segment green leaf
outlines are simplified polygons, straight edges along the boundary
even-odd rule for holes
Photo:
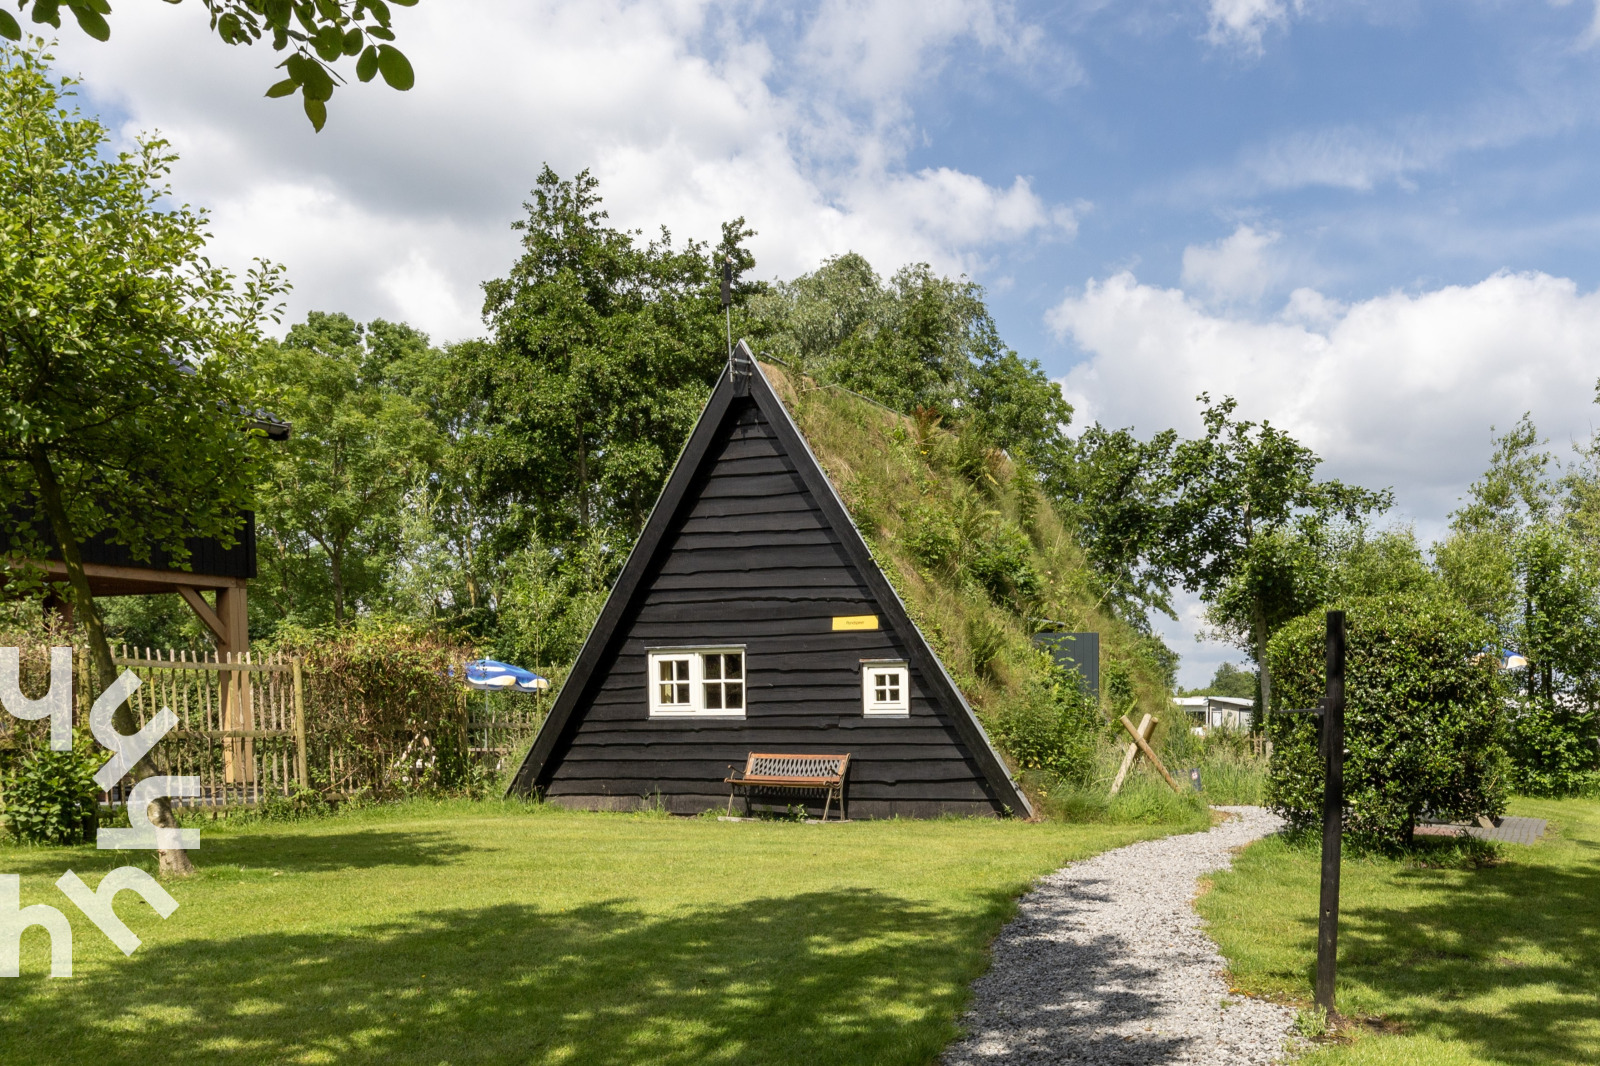
[[[391,17],[387,7],[383,0],[368,0],[366,5],[380,25],[386,26],[389,24]]]
[[[304,96],[304,109],[315,130],[320,132],[326,121],[327,114],[324,100],[314,98],[308,94]]]
[[[292,76],[272,85],[266,92],[266,98],[281,98],[294,94],[299,88],[301,83]]]
[[[110,35],[110,28],[102,15],[87,4],[73,4],[70,8],[82,30],[91,37],[102,42],[108,40]]]
[[[393,32],[384,27],[376,26],[366,28],[366,32],[369,37],[383,41],[391,41],[395,40]]]
[[[313,45],[320,58],[327,62],[332,62],[338,59],[344,52],[344,39],[338,28],[333,25],[324,25],[317,33],[313,40]]]
[[[385,81],[390,87],[400,91],[408,90],[414,86],[414,73],[408,59],[398,49],[386,44],[378,47],[378,67]]]
[[[362,50],[364,39],[362,31],[356,28],[352,28],[343,36],[343,54],[347,56],[354,56],[359,54]]]
[[[418,0],[389,0],[398,6],[407,7],[415,6]]]
[[[285,63],[289,76],[296,79],[301,85],[303,93],[309,98],[325,101],[331,98],[334,86],[331,76],[322,65],[309,57],[298,54],[289,58]]]
[[[21,27],[13,16],[8,12],[0,9],[0,37],[15,41],[20,40],[22,36]]]
[[[377,47],[369,45],[362,53],[356,67],[357,78],[363,83],[370,82],[378,71],[378,60]]]
[[[35,0],[31,18],[34,23],[51,25],[60,29],[59,0]]]

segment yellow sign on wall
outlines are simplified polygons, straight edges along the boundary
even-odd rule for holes
[[[856,615],[854,616],[833,616],[832,621],[832,631],[866,631],[880,629],[877,615]]]

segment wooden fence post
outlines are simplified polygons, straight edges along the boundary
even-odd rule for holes
[[[298,782],[302,788],[310,788],[307,765],[303,685],[302,659],[298,656],[291,659],[293,686],[295,742],[296,748],[295,763]]]
[[[1327,615],[1326,655],[1326,691],[1322,719],[1322,751],[1325,761],[1325,781],[1316,979],[1314,998],[1316,1004],[1331,1014],[1335,1008],[1335,989],[1342,839],[1345,685],[1346,617],[1344,611],[1329,611]]]

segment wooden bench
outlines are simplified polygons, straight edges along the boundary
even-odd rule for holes
[[[826,794],[822,821],[826,821],[831,804],[836,798],[840,805],[839,818],[844,819],[843,783],[850,758],[850,754],[813,754],[757,753],[748,753],[746,765],[742,771],[729,765],[729,775],[724,782],[731,785],[728,812],[730,817],[735,796],[742,787],[746,794],[757,791],[789,789],[821,792]]]

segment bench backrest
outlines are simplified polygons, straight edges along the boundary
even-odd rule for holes
[[[745,776],[767,777],[842,778],[850,758],[850,754],[813,754],[753,753],[748,754]]]

